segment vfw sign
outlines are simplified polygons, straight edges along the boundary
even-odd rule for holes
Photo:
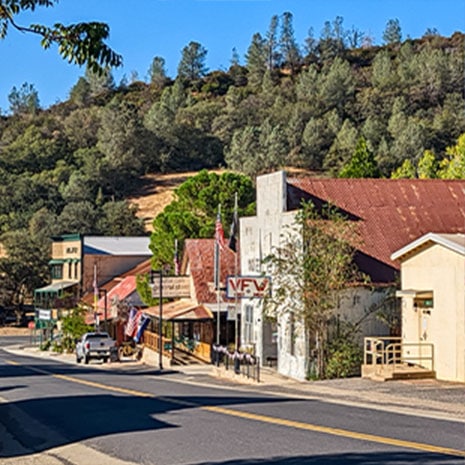
[[[260,276],[228,276],[226,290],[228,298],[261,298],[270,293],[270,277]]]

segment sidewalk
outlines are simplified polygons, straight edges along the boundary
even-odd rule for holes
[[[273,369],[261,367],[260,383],[234,379],[226,376],[211,365],[193,365],[191,366],[177,366],[166,368],[167,378],[173,381],[218,388],[225,388],[302,398],[308,398],[347,405],[351,405],[427,417],[465,422],[465,384],[440,381],[432,379],[416,380],[404,380],[380,382],[359,378],[313,381],[300,381],[282,376]],[[125,360],[119,363],[106,363],[91,362],[88,366],[97,369],[122,371],[150,375],[157,367],[146,365],[139,361]],[[36,348],[24,347],[11,348],[4,349],[17,354],[45,358],[49,357],[67,363],[76,364],[74,354],[57,354],[40,351]]]

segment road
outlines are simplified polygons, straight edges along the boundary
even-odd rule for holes
[[[416,417],[408,415],[306,399],[290,398],[244,390],[227,385],[221,389],[187,383],[186,376],[176,372],[104,370],[94,366],[64,364],[53,359],[24,357],[3,352],[3,339],[0,346],[0,434],[0,464],[27,464],[31,457],[45,457],[43,465],[78,464],[121,465],[127,463],[166,465],[177,464],[254,465],[334,465],[338,464],[351,465],[464,465],[464,424],[457,422]]]

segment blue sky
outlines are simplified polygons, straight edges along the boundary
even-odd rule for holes
[[[349,29],[353,26],[374,38],[375,43],[380,44],[387,21],[396,18],[400,21],[403,37],[420,38],[427,28],[436,28],[442,36],[450,36],[456,31],[464,31],[465,0],[61,0],[54,8],[40,8],[33,13],[22,14],[16,21],[23,26],[33,23],[52,24],[56,22],[69,23],[94,20],[108,23],[111,31],[109,45],[124,56],[124,66],[113,72],[117,84],[125,74],[129,78],[133,71],[137,72],[141,80],[145,80],[149,66],[154,56],[161,56],[165,59],[168,75],[175,77],[183,46],[194,40],[200,43],[208,50],[206,63],[209,70],[228,69],[234,46],[240,55],[242,64],[253,33],[258,32],[265,36],[272,16],[287,11],[292,13],[296,40],[302,46],[311,26],[315,37],[319,37],[325,21],[342,16],[344,29]],[[85,70],[69,64],[60,58],[55,47],[45,51],[41,48],[39,38],[30,34],[22,34],[12,29],[5,40],[0,40],[0,108],[4,114],[10,106],[7,97],[13,86],[19,87],[25,82],[33,84],[38,92],[41,105],[46,108],[56,102],[66,100],[72,87]]]

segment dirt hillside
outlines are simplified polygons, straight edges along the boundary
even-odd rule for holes
[[[190,177],[195,176],[199,172],[187,172],[183,173],[157,174],[152,174],[144,176],[141,181],[140,186],[135,195],[127,200],[139,207],[138,217],[143,219],[146,230],[150,233],[153,229],[152,222],[155,217],[172,201],[174,196],[173,191],[177,187]],[[221,170],[212,170],[217,173],[221,173]]]

